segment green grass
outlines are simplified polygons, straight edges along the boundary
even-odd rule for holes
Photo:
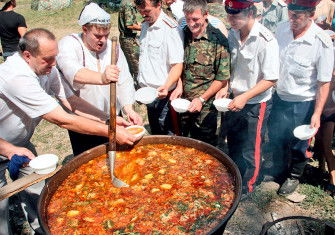
[[[301,203],[302,207],[309,210],[313,209],[314,210],[316,215],[320,218],[328,219],[334,222],[335,222],[335,199],[331,198],[324,190],[319,187],[317,187],[307,184],[301,184],[299,187],[299,192],[305,195],[306,195],[306,199]]]
[[[71,7],[59,10],[41,11],[35,11],[30,8],[30,4],[31,0],[18,0],[17,5],[16,12],[20,13],[25,17],[28,29],[40,27],[46,28],[55,34],[58,39],[62,38],[62,37],[71,33],[80,32],[82,28],[77,24],[78,17],[84,5],[85,0],[74,0]],[[111,16],[112,33],[114,37],[114,35],[118,34],[117,28],[117,13],[112,13]]]
[[[263,211],[267,211],[271,205],[271,203],[279,199],[280,197],[274,190],[268,191],[263,190],[258,188],[251,195],[251,201],[255,203],[259,209]]]

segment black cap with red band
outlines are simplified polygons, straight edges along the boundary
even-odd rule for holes
[[[314,10],[316,6],[317,6],[320,1],[321,0],[289,0],[288,5],[288,9],[294,11]]]
[[[255,0],[251,1],[245,0],[226,0],[225,3],[225,9],[228,14],[237,14],[242,11],[241,10],[245,9],[249,7],[255,3],[261,2],[263,0]]]

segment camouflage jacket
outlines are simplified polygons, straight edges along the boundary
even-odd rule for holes
[[[175,19],[175,18],[170,7],[164,2],[166,1],[162,1],[162,9],[166,15],[168,15],[170,18]]]
[[[217,3],[208,3],[208,12],[209,14],[218,18],[223,22],[227,29],[230,29],[231,27],[229,23],[228,22],[227,18],[227,14],[225,10],[225,6],[223,4]]]
[[[184,69],[182,77],[183,83],[184,97],[191,100],[203,94],[211,85],[214,80],[228,80],[230,77],[230,55],[228,51],[228,39],[222,34],[220,30],[213,27],[212,25],[208,24],[205,35],[198,39],[193,39],[192,34],[188,27],[184,27]],[[208,101],[213,102],[214,97]]]
[[[136,16],[137,12],[136,8],[133,4],[133,1],[129,0],[122,0],[118,16],[118,28],[120,33],[120,37],[136,37],[137,32],[127,28],[127,26],[135,25],[138,24],[137,21]]]

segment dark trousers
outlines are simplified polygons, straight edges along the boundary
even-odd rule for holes
[[[259,176],[261,166],[262,146],[265,132],[269,115],[272,105],[271,101],[256,104],[248,104],[239,112],[228,112],[225,118],[224,124],[227,131],[227,138],[229,153],[230,156],[238,166],[242,176],[243,182],[243,192],[252,192]]]
[[[294,128],[300,125],[306,124],[310,124],[311,117],[314,111],[315,101],[297,102],[289,102],[281,100],[276,92],[273,96],[273,107],[269,121],[269,145],[268,149],[271,151],[270,155],[272,159],[272,166],[266,170],[268,174],[274,176],[275,178],[288,177],[300,178],[303,173],[305,165],[307,164],[307,157],[306,153],[309,146],[309,140],[301,140],[293,136],[293,132]]]
[[[200,112],[194,113],[186,112],[181,115],[181,128],[182,136],[189,137],[203,141],[212,145],[216,147],[217,141],[216,131],[217,129],[217,117],[218,113],[215,107],[211,105],[206,104]]]
[[[92,135],[88,135],[79,133],[69,130],[68,131],[69,135],[71,144],[73,151],[74,156],[75,156],[85,151],[97,146],[108,142],[108,138],[99,136]]]
[[[156,135],[174,135],[174,134],[171,117],[170,108],[169,96],[163,99],[155,99],[152,103],[145,105],[147,106],[148,118],[149,123],[151,131],[151,134]]]

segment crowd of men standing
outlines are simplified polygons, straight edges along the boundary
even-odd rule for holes
[[[292,132],[297,125],[308,124],[314,128],[319,128],[323,109],[328,97],[334,64],[333,44],[329,35],[313,22],[313,18],[318,1],[302,0],[289,1],[288,5],[280,0],[264,1],[264,17],[259,16],[256,5],[259,0],[227,0],[223,3],[219,1],[187,0],[180,5],[174,5],[175,0],[123,0],[119,12],[120,46],[116,65],[111,65],[110,15],[93,2],[85,7],[79,17],[78,22],[83,32],[66,36],[57,43],[53,34],[45,29],[32,29],[21,38],[17,53],[9,57],[0,67],[0,154],[1,186],[6,184],[4,172],[6,162],[11,159],[13,153],[26,155],[32,159],[36,153],[29,139],[41,118],[68,129],[73,150],[76,155],[89,148],[105,142],[108,130],[106,123],[109,111],[109,96],[107,86],[110,82],[117,82],[117,114],[121,111],[128,121],[118,116],[117,127],[117,140],[119,144],[133,144],[137,139],[123,128],[131,124],[142,124],[142,117],[133,110],[135,88],[150,87],[157,89],[158,98],[146,106],[151,134],[181,135],[201,140],[215,146],[227,143],[229,155],[239,167],[243,181],[243,194],[252,193],[261,179],[262,161],[267,160],[273,164],[265,171],[271,179],[282,183],[278,193],[284,196],[294,192],[298,185],[308,159],[307,150],[310,142],[295,138]],[[33,229],[40,233],[36,213],[36,198],[45,183],[44,182],[19,193]],[[178,116],[170,106],[170,101],[180,97],[187,99],[191,102],[187,112]],[[214,99],[230,97],[229,112],[221,113],[221,126],[217,126],[219,114],[213,104]],[[0,218],[1,233],[8,234],[8,201],[4,200],[0,202],[0,212],[6,216]],[[141,25],[138,21],[138,12],[144,18]],[[267,148],[264,148],[264,137],[268,135]],[[270,159],[264,159],[263,148]],[[61,105],[57,103],[51,96],[57,97]],[[138,39],[136,31],[141,31]],[[26,169],[25,175],[31,172]]]

